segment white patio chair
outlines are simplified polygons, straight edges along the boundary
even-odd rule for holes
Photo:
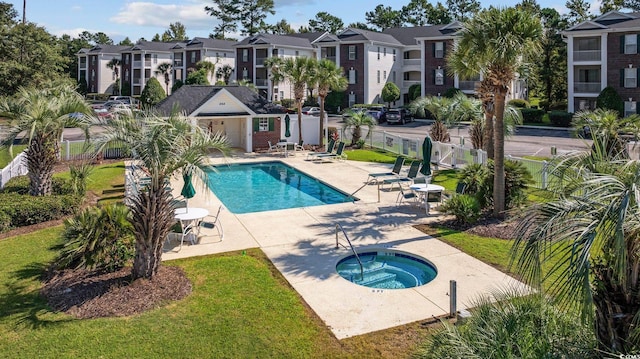
[[[209,230],[215,229],[220,237],[220,240],[222,240],[224,236],[224,233],[222,225],[220,221],[220,214],[224,207],[220,205],[216,214],[214,215],[209,215],[199,222],[197,232],[199,237],[201,228]]]

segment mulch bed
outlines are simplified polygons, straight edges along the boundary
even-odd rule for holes
[[[453,218],[448,219],[438,223],[439,226],[453,229],[480,236],[487,237],[498,238],[508,240],[514,239],[514,235],[517,224],[516,220],[503,219],[499,219],[492,217],[483,217],[473,224],[456,222]]]
[[[79,270],[66,270],[55,273],[44,282],[41,292],[53,310],[64,312],[78,318],[118,317],[129,316],[162,306],[169,301],[180,300],[188,296],[192,291],[192,285],[181,268],[170,266],[160,266],[158,273],[151,280],[141,279],[131,282],[131,268],[124,268],[116,272],[110,273]]]

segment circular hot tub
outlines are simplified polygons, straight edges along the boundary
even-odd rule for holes
[[[335,267],[340,276],[356,284],[372,288],[387,289],[400,289],[416,287],[423,285],[433,280],[437,274],[437,270],[435,266],[427,260],[406,252],[387,250],[369,250],[357,254],[359,256],[351,255],[340,260]]]

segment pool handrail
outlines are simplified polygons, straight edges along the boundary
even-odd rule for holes
[[[335,226],[336,230],[335,236],[336,238],[336,247],[334,248],[338,249],[340,244],[339,243],[339,229],[344,235],[346,240],[360,267],[361,275],[361,280],[364,281],[364,274],[363,265],[358,255],[348,237],[348,236],[342,226],[338,223],[337,222]]]

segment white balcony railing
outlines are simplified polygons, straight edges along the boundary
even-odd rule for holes
[[[141,85],[142,81],[141,82],[141,78],[133,78],[133,84],[136,85]]]
[[[459,81],[459,82],[458,86],[460,90],[465,91],[475,91],[480,82],[481,81],[471,81],[468,80],[464,81]]]
[[[268,80],[266,79],[256,79],[255,82],[255,86],[261,87],[268,86]]]
[[[182,67],[183,65],[183,61],[181,60],[174,60],[174,62],[173,66],[176,67]]]
[[[140,68],[142,65],[142,61],[133,61],[133,67],[136,68]]]
[[[601,61],[601,51],[599,50],[582,50],[578,51],[573,51],[573,61]]]
[[[601,83],[599,82],[574,82],[574,92],[579,93],[599,93],[601,90]]]
[[[421,59],[419,58],[415,59],[403,59],[403,65],[405,66],[420,65],[421,63]]]
[[[256,64],[257,66],[261,66],[265,64],[264,63],[266,59],[266,57],[256,57]]]
[[[403,87],[406,88],[407,88],[415,84],[421,84],[421,81],[419,80],[403,80]]]

